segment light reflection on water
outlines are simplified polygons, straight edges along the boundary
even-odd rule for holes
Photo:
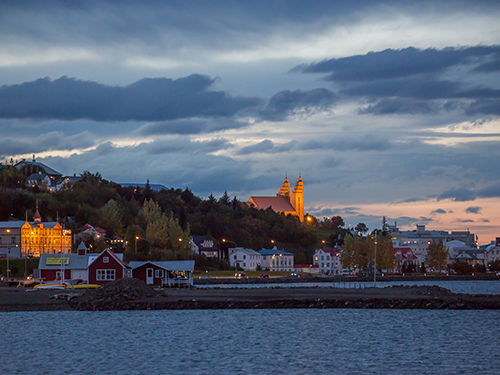
[[[403,285],[410,286],[425,286],[436,285],[450,290],[455,293],[478,294],[500,294],[500,280],[474,280],[460,281],[454,280],[452,281],[405,281],[383,282],[377,282],[376,287],[381,288]],[[228,284],[206,285],[196,285],[197,288],[274,288],[278,287],[282,288],[291,287],[314,287],[337,288],[355,288],[359,289],[366,288],[371,288],[375,286],[374,282],[296,282],[294,283],[267,283],[245,284]]]
[[[3,349],[0,355],[0,373],[5,374],[273,374],[473,374],[498,374],[500,337],[496,328],[500,315],[499,311],[386,310],[322,309],[267,309],[259,310],[113,311],[109,312],[32,312],[0,313],[3,330]]]

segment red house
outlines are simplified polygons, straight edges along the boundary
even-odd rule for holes
[[[188,286],[192,285],[192,273],[194,270],[194,260],[187,260],[185,261],[156,261],[134,262],[130,262],[133,277],[141,280],[150,285],[167,286]]]
[[[131,277],[131,267],[126,264],[115,254],[110,249],[106,249],[101,253],[88,265],[88,282],[91,284],[104,284],[108,282],[123,278]]]

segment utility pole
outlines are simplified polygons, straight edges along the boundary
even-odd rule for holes
[[[375,247],[374,268],[374,286],[377,287],[376,282],[377,264],[377,232],[375,232]]]

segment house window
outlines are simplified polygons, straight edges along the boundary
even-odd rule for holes
[[[115,280],[115,270],[113,269],[99,269],[95,272],[97,272],[97,280],[100,281],[111,280]]]
[[[246,255],[243,255],[243,259],[246,259]]]
[[[103,263],[109,263],[109,257],[103,257]]]
[[[11,244],[15,244],[16,242],[16,237],[11,237]]]
[[[237,258],[237,256],[235,254],[234,257],[235,261]]]
[[[156,270],[155,271],[155,277],[158,278],[164,278],[164,270],[160,270],[158,269]]]

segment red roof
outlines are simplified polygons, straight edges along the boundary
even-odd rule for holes
[[[330,254],[331,256],[335,256],[340,253],[339,252],[337,249],[328,248],[327,247],[319,249],[326,253]]]
[[[401,248],[396,247],[393,249],[396,259],[403,260],[414,260],[418,259],[413,252],[411,248],[407,247]]]
[[[282,212],[295,212],[295,210],[290,203],[286,198],[282,196],[268,197],[260,197],[256,196],[254,197],[250,197],[249,202],[255,204],[256,208],[260,209],[264,209],[271,208],[275,211]]]

